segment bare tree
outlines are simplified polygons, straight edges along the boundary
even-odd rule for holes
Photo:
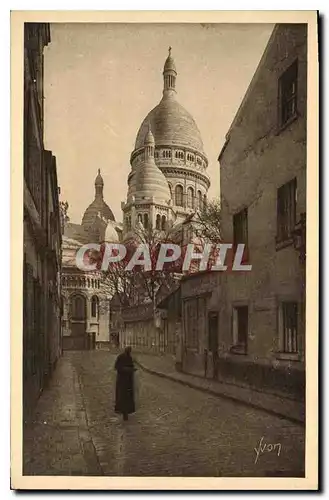
[[[158,257],[161,243],[172,242],[170,236],[170,230],[161,231],[151,228],[144,228],[140,223],[132,233],[129,241],[124,242],[127,252],[125,258],[118,262],[110,263],[108,269],[104,270],[104,277],[103,282],[108,288],[111,296],[117,295],[122,306],[135,305],[150,302],[155,304],[156,299],[156,295],[161,286],[164,285],[169,289],[178,277],[174,275],[175,267],[180,263],[166,263],[161,271],[156,269],[156,264]],[[137,265],[131,270],[127,270],[126,267],[140,243],[146,245],[150,256],[151,264],[151,269],[147,270],[142,266]],[[103,253],[102,251],[97,255],[94,254],[94,259],[101,264]]]
[[[220,199],[213,199],[205,203],[201,210],[196,211],[194,219],[197,233],[201,240],[202,241],[207,241],[216,244],[221,241],[221,204]]]

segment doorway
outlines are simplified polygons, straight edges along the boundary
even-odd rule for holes
[[[218,313],[209,313],[208,318],[208,342],[209,350],[211,354],[213,367],[213,378],[217,380],[218,374],[219,365],[218,346]],[[205,375],[207,371],[207,366],[205,366]]]
[[[70,349],[77,350],[81,350],[88,349],[88,338],[86,332],[87,306],[86,299],[83,295],[76,294],[71,297],[70,312],[71,333],[70,340]]]
[[[242,306],[238,306],[233,308],[233,350],[242,354],[246,354],[248,347],[248,306],[244,305]]]

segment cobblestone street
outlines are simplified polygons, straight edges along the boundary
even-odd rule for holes
[[[48,475],[168,476],[303,476],[304,466],[304,430],[302,425],[298,425],[256,409],[245,406],[183,386],[175,382],[138,370],[136,376],[136,391],[137,411],[125,423],[114,412],[115,373],[114,368],[115,355],[105,351],[65,352],[55,373],[53,383],[40,398],[34,421],[26,426],[24,442],[25,474]],[[260,449],[258,456],[254,448]]]

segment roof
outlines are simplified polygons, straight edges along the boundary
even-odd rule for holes
[[[92,224],[100,213],[101,217],[113,221],[115,220],[112,210],[110,208],[102,198],[97,197],[87,208],[83,216],[82,224]]]
[[[236,113],[227,133],[225,142],[220,152],[218,158],[218,162],[220,159],[229,142],[229,136],[230,132],[238,120],[249,97],[258,79],[259,74],[262,68],[267,57],[268,52],[273,42],[280,25],[276,24],[274,28],[263,54],[258,65],[251,81]]]
[[[157,146],[161,145],[189,147],[204,154],[203,147],[203,143],[200,132],[192,116],[183,106],[179,104],[174,95],[171,95],[163,97],[159,104],[153,109],[149,113],[143,121],[138,132],[135,144],[135,150],[144,147],[144,140],[150,125]]]

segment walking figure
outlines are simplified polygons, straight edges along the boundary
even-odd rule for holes
[[[116,387],[116,391],[115,412],[122,414],[124,420],[128,420],[128,415],[135,412],[134,387],[134,371],[136,371],[131,354],[131,348],[129,345],[117,358],[115,364],[115,368],[117,372]]]

